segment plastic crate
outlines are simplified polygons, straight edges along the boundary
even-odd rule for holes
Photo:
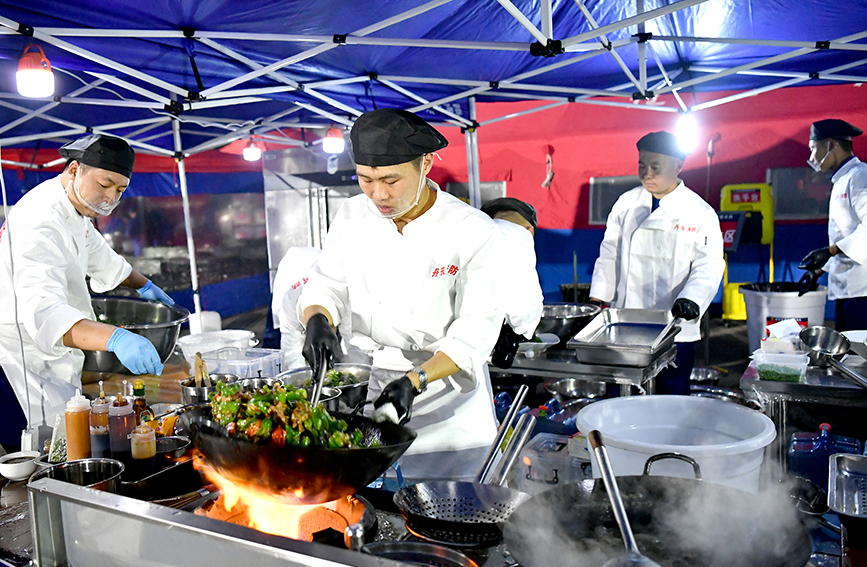
[[[282,372],[283,364],[283,357],[281,351],[277,349],[249,348],[225,347],[203,354],[202,358],[209,373],[233,374],[243,378],[275,377]]]

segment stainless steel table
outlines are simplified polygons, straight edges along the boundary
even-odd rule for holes
[[[776,427],[777,438],[769,450],[773,462],[779,463],[781,476],[787,469],[787,458],[788,442],[792,432],[787,424],[788,405],[793,402],[867,408],[867,389],[861,387],[848,380],[838,370],[809,367],[804,381],[796,383],[759,380],[755,363],[751,362],[740,380],[740,387],[748,398],[756,402],[773,421]],[[843,362],[856,372],[867,375],[867,360],[855,355],[849,355]]]
[[[578,361],[573,350],[549,350],[534,358],[529,358],[519,355],[510,369],[494,369],[498,374],[511,375],[529,375],[547,378],[572,378],[582,380],[616,383],[621,386],[621,395],[626,396],[631,395],[632,386],[635,386],[644,393],[650,394],[654,392],[654,379],[658,373],[673,361],[677,352],[676,345],[659,355],[648,367],[633,367],[586,364]]]

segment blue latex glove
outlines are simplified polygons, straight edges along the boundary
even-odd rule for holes
[[[125,367],[135,374],[145,374],[160,375],[163,369],[163,365],[153,344],[145,338],[122,328],[117,328],[107,342],[107,350],[114,353]]]
[[[160,301],[167,305],[174,305],[175,301],[160,288],[148,280],[144,286],[137,290],[137,292],[142,298],[153,301]]]

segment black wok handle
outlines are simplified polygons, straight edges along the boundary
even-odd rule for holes
[[[513,426],[518,412],[528,391],[528,386],[524,383],[520,387],[497,433],[495,440],[489,449],[482,466],[475,480],[478,483],[483,483],[491,468],[494,458],[506,435]]]
[[[839,361],[832,357],[828,357],[828,363],[833,367],[844,374],[848,378],[863,388],[867,388],[867,379],[860,374],[852,370]]]
[[[615,518],[621,531],[627,550],[631,552],[639,553],[638,546],[631,528],[619,490],[614,472],[609,459],[601,434],[598,430],[594,430],[589,433],[588,438],[599,465],[600,473],[611,503]]]

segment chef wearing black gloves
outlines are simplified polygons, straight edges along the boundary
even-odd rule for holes
[[[863,134],[861,129],[839,119],[827,119],[812,123],[809,144],[811,153],[808,162],[816,171],[834,172],[831,180],[833,184],[829,204],[828,234],[830,246],[810,251],[798,267],[806,271],[800,281],[800,295],[817,289],[819,276],[828,272],[828,299],[836,300],[835,317],[835,328],[839,331],[867,329],[867,165],[854,155],[852,138]]]

